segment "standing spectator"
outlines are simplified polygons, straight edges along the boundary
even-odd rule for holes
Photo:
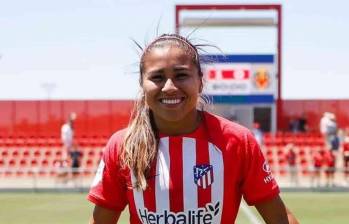
[[[75,113],[71,113],[68,118],[66,123],[63,124],[61,128],[61,139],[63,146],[62,159],[67,161],[68,157],[74,146],[74,122],[76,118],[76,114]]]
[[[76,188],[78,185],[78,181],[80,180],[79,176],[80,172],[79,168],[80,168],[82,153],[75,147],[70,152],[71,164],[71,176],[75,186]]]
[[[299,116],[292,117],[289,122],[289,131],[293,133],[306,132],[308,128],[307,125],[307,121],[306,117],[304,113],[302,113],[302,115],[298,117]]]
[[[337,152],[339,150],[340,146],[340,138],[338,134],[336,133],[330,136],[330,150],[333,152]]]
[[[263,144],[263,133],[261,129],[260,128],[260,124],[257,122],[256,121],[253,125],[253,126],[252,130],[251,130],[254,136],[257,141],[257,142],[261,147]]]
[[[325,151],[323,159],[324,159],[325,170],[326,182],[326,186],[329,187],[334,186],[335,168],[336,162],[336,158],[334,153],[332,150],[329,150]]]
[[[290,143],[285,147],[287,153],[286,154],[286,159],[288,164],[290,179],[290,183],[296,186],[298,186],[298,176],[297,159],[297,155],[295,149],[294,144]]]
[[[297,117],[292,117],[289,122],[289,131],[293,133],[297,133],[299,130],[299,120],[295,118]]]
[[[311,180],[311,185],[314,187],[319,187],[321,183],[321,171],[323,164],[323,150],[320,148],[316,149],[312,152],[313,170]]]
[[[308,131],[308,127],[307,120],[305,113],[302,113],[301,117],[299,117],[298,122],[298,126],[299,132],[303,132],[303,133]]]
[[[320,131],[322,134],[324,138],[325,143],[328,148],[331,147],[331,137],[332,139],[333,135],[336,135],[337,131],[337,127],[336,118],[334,114],[333,113],[325,112],[323,115],[323,116],[320,121]]]
[[[344,173],[344,177],[348,184],[349,182],[349,136],[347,136],[344,138],[343,149],[343,163]]]

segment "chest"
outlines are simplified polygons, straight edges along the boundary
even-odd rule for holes
[[[134,189],[128,193],[134,203],[134,207],[133,211],[140,217],[148,218],[152,219],[158,217],[166,217],[166,214],[171,214],[175,217],[185,219],[194,214],[202,213],[201,219],[205,216],[207,220],[220,219],[222,211],[224,192],[224,176],[227,171],[224,168],[224,159],[223,152],[215,145],[206,141],[189,138],[163,138],[159,143],[159,147],[156,162],[152,168],[152,174],[148,181],[148,186],[146,190],[142,191]],[[133,175],[131,174],[132,181],[135,181]]]

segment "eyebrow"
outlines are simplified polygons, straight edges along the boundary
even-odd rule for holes
[[[177,66],[172,69],[176,72],[184,71],[188,71],[190,69],[186,66]],[[161,68],[163,69],[154,70],[149,72],[149,74],[163,73],[166,69]]]
[[[190,69],[186,66],[177,66],[179,67],[175,67],[174,70],[175,71],[181,71],[185,70],[186,71]]]

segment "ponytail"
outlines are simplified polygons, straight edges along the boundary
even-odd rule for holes
[[[140,190],[144,190],[147,185],[147,177],[149,173],[152,163],[157,155],[158,141],[152,113],[149,109],[145,104],[145,98],[143,93],[142,96],[136,101],[131,117],[131,121],[128,127],[123,144],[123,148],[120,159],[122,167],[129,167],[133,173],[136,181],[133,185],[136,189]]]

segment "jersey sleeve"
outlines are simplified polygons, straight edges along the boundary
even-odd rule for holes
[[[127,204],[126,187],[125,179],[122,174],[119,164],[118,157],[118,153],[120,140],[120,136],[116,136],[114,135],[109,141],[107,145],[103,151],[103,155],[98,168],[94,179],[89,192],[87,199],[93,203],[99,206],[119,212],[123,210]]]
[[[242,182],[242,190],[243,196],[246,202],[250,205],[257,204],[271,199],[278,195],[280,192],[279,188],[271,172],[271,170],[262,153],[258,144],[254,138],[251,133],[247,133],[247,134],[244,140],[244,166]]]

